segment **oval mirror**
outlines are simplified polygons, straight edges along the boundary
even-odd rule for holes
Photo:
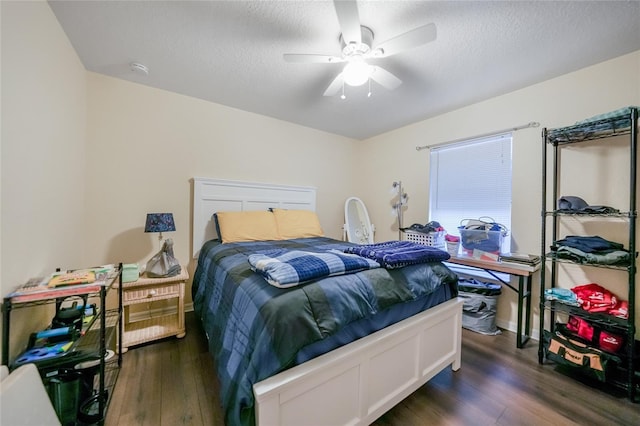
[[[360,244],[373,244],[374,240],[373,236],[374,232],[374,228],[369,218],[368,212],[362,200],[356,197],[349,197],[345,203],[345,223],[344,227],[346,232],[347,241]]]

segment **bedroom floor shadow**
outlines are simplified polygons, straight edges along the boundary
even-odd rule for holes
[[[472,425],[640,425],[640,404],[634,404],[621,396],[613,396],[595,388],[589,387],[556,371],[552,364],[540,366],[537,361],[537,341],[531,341],[522,349],[516,349],[515,334],[507,331],[497,336],[486,336],[463,329],[462,348],[462,368],[457,372],[446,369],[376,421],[376,426]],[[105,425],[223,425],[223,416],[219,401],[219,389],[212,360],[208,352],[204,334],[194,314],[186,313],[187,335],[182,339],[171,338],[131,349],[124,355],[122,368],[106,418]]]

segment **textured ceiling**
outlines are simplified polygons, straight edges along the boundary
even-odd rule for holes
[[[344,65],[287,63],[283,59],[283,53],[317,53],[340,56],[340,30],[333,3],[329,1],[55,1],[49,3],[87,70],[198,98],[357,139],[363,139],[533,84],[640,49],[640,1],[357,1],[361,24],[373,29],[375,44],[431,22],[437,25],[437,41],[374,62],[401,78],[404,83],[392,92],[372,83],[372,97],[366,97],[368,87],[346,88],[347,99],[323,96],[324,91]],[[132,72],[129,62],[139,62],[150,68],[148,77]]]

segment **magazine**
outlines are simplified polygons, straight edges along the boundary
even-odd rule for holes
[[[66,272],[57,272],[47,277],[38,277],[29,279],[27,282],[19,286],[12,292],[5,297],[15,303],[42,300],[54,298],[93,293],[97,292],[108,282],[108,278],[115,269],[111,264],[106,266]]]
[[[54,274],[51,278],[48,283],[48,287],[53,288],[62,286],[83,284],[87,284],[92,283],[96,281],[96,273],[92,270],[80,270],[66,273]]]

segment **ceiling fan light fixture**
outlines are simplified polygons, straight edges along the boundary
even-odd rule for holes
[[[350,60],[344,68],[343,73],[344,82],[351,86],[360,86],[366,83],[369,79],[371,75],[372,71],[371,66],[361,59],[357,60]]]

